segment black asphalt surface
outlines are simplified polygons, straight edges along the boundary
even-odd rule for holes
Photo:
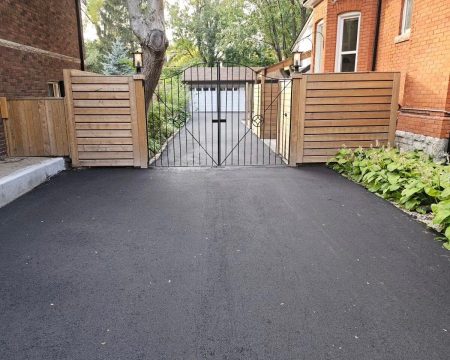
[[[262,168],[167,170],[102,169],[65,172],[0,210],[0,360],[63,359],[80,360],[189,359],[448,359],[450,352],[450,255],[425,227],[380,198],[323,167],[285,168]]]

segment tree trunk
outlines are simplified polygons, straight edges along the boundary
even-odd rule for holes
[[[146,114],[148,111],[149,105],[159,81],[165,58],[165,54],[168,44],[167,38],[164,33],[158,30],[153,30],[148,38],[148,40],[141,44],[143,55],[143,74],[145,77],[144,83]]]
[[[143,54],[143,74],[145,77],[144,84],[146,113],[148,116],[149,105],[157,85],[163,68],[165,52],[168,46],[168,40],[165,33],[164,14],[164,4],[163,0],[146,0],[147,8],[142,8],[143,0],[126,0],[129,10],[132,29],[140,42]]]

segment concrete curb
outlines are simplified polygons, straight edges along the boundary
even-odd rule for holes
[[[0,179],[0,207],[2,207],[26,193],[44,182],[49,178],[64,170],[65,170],[65,163],[64,158],[50,158],[52,159],[45,160],[40,163],[26,167]]]

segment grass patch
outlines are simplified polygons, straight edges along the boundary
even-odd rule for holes
[[[428,214],[432,215],[432,221],[443,234],[444,247],[450,251],[450,166],[434,162],[430,157],[422,152],[404,152],[400,153],[397,149],[385,148],[358,149],[354,150],[344,148],[339,151],[336,156],[329,161],[327,165],[334,170],[365,187],[370,191],[377,194],[407,210],[421,214]]]

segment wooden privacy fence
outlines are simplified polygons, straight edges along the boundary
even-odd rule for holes
[[[18,99],[12,98],[2,98],[1,105],[1,112],[4,123],[8,154],[10,156],[65,156],[69,155],[65,106],[63,98],[22,98]]]
[[[139,76],[105,76],[77,70],[64,70],[64,78],[68,119],[68,129],[70,153],[73,167],[88,166],[130,166],[148,168],[147,126],[145,112],[143,77]]]
[[[292,110],[289,165],[293,165],[305,163],[318,163],[325,162],[337,153],[339,148],[345,147],[352,148],[376,146],[389,144],[394,145],[398,103],[400,73],[387,73],[375,72],[373,73],[343,73],[311,74],[294,76],[292,86]]]

